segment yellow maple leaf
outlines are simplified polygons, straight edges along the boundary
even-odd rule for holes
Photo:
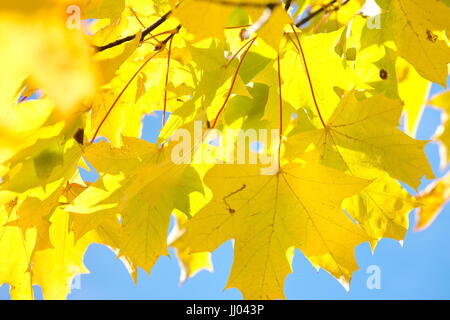
[[[149,272],[158,259],[173,248],[181,268],[181,283],[201,270],[212,270],[211,252],[225,241],[234,240],[234,261],[227,287],[239,288],[246,299],[284,298],[284,281],[291,271],[295,249],[299,248],[316,269],[323,268],[347,288],[356,268],[355,247],[368,240],[373,249],[385,236],[402,242],[408,228],[408,213],[419,205],[417,229],[428,227],[449,197],[448,175],[414,198],[401,186],[402,182],[417,189],[423,177],[434,177],[423,150],[427,142],[413,139],[432,81],[444,85],[448,72],[449,0],[375,0],[382,9],[379,17],[366,17],[366,9],[357,14],[364,0],[321,0],[283,1],[260,0],[25,0],[0,3],[0,69],[0,237],[0,284],[8,284],[12,299],[33,299],[33,285],[41,286],[44,298],[63,299],[70,293],[72,278],[87,271],[82,258],[91,243],[106,245],[120,258],[136,283],[139,267]],[[140,139],[143,115],[163,109],[162,127],[155,145]],[[432,99],[430,105],[444,109],[443,123],[436,136],[443,147],[450,147],[450,131],[447,119],[450,99],[448,91]],[[84,183],[78,169],[96,170],[100,175],[95,183]],[[265,176],[269,167],[251,162],[273,160],[278,171]],[[399,129],[401,113],[406,113],[406,134]],[[171,218],[177,219],[172,233],[168,235]],[[300,33],[291,23],[301,20]],[[233,164],[219,165],[233,159]]]
[[[127,257],[134,265],[139,266],[149,272],[159,256],[168,254],[167,243],[167,236],[171,213],[181,199],[179,195],[179,188],[183,188],[183,178],[185,173],[193,185],[199,180],[192,179],[191,172],[186,171],[188,165],[175,165],[170,159],[169,147],[162,148],[138,139],[124,137],[124,146],[120,148],[112,148],[109,144],[102,142],[89,146],[85,152],[86,159],[102,174],[102,178],[91,185],[75,199],[73,205],[69,205],[66,210],[71,212],[92,215],[93,222],[90,227],[94,228],[102,223],[102,218],[107,219],[112,215],[120,214],[121,220],[121,235],[117,237],[120,242],[119,256]]]
[[[418,195],[417,200],[420,204],[420,206],[416,214],[417,219],[416,223],[415,230],[420,231],[425,229],[430,226],[437,217],[442,210],[444,206],[450,198],[450,174],[448,174],[436,182],[431,184],[422,192]]]
[[[185,27],[195,36],[195,40],[201,40],[208,37],[215,37],[220,39],[224,39],[224,29],[227,25],[230,14],[239,6],[243,6],[251,17],[256,26],[254,31],[273,48],[278,49],[280,41],[283,35],[284,26],[292,21],[284,9],[281,3],[277,4],[269,0],[254,0],[246,1],[238,0],[225,2],[215,1],[185,0],[173,5],[173,14],[180,20],[181,24]]]
[[[311,36],[299,36],[308,68],[309,76],[306,71],[302,55],[299,51],[297,39],[294,35],[290,35],[293,41],[294,45],[293,49],[285,53],[281,60],[281,71],[283,82],[283,98],[295,108],[308,107],[314,111],[314,100],[310,90],[310,80],[314,90],[315,99],[321,107],[322,116],[325,121],[330,117],[341,98],[340,94],[344,91],[352,90],[358,82],[356,75],[350,69],[345,67],[335,49],[342,34],[342,29],[328,34],[319,34]],[[333,70],[333,75],[330,75],[329,70]]]
[[[284,297],[283,289],[285,278],[291,271],[291,265],[295,247],[299,248],[314,266],[323,268],[339,279],[343,285],[348,286],[352,274],[357,268],[354,253],[355,246],[369,239],[364,233],[340,208],[341,200],[358,192],[369,184],[366,180],[350,177],[336,170],[324,167],[311,162],[286,164],[276,175],[261,175],[259,165],[219,165],[210,170],[205,177],[205,182],[213,191],[213,200],[192,218],[187,227],[188,239],[193,252],[212,251],[229,239],[235,239],[234,250],[235,254],[233,266],[227,288],[235,287],[242,291],[245,299],[276,299]]]
[[[77,0],[78,4],[82,9],[83,14],[84,18],[88,18],[103,19],[107,18],[110,19],[114,19],[119,18],[121,14],[125,7],[125,0]]]
[[[306,33],[329,32],[334,31],[349,23],[359,11],[362,7],[365,1],[364,0],[348,1],[339,0],[334,2],[327,0],[313,0],[311,1],[303,1],[307,4],[309,2],[313,12],[315,12],[326,6],[327,8],[323,15],[318,15],[312,19],[307,25],[302,26]]]
[[[92,96],[97,88],[97,78],[95,69],[91,61],[91,50],[79,30],[72,30],[67,27],[65,22],[59,15],[55,15],[51,12],[39,12],[31,15],[27,15],[0,10],[0,40],[4,45],[0,54],[0,68],[4,71],[0,77],[0,88],[2,92],[0,107],[4,113],[14,101],[21,90],[21,85],[26,78],[34,86],[42,89],[56,104],[60,113],[60,117],[65,118],[79,108],[83,100]]]
[[[366,33],[363,34],[366,42],[372,40],[376,43],[385,44],[397,51],[400,56],[414,66],[418,73],[427,79],[445,86],[448,74],[448,70],[447,66],[450,61],[450,49],[447,44],[445,33],[450,30],[450,21],[448,18],[450,14],[450,8],[444,4],[437,0],[430,0],[426,1],[418,0],[378,0],[377,2],[382,10],[381,19],[379,27],[373,28],[366,28]]]
[[[402,110],[402,103],[397,100],[389,99],[382,95],[372,97],[358,101],[354,92],[350,92],[341,101],[324,128],[315,130],[306,131],[291,139],[291,150],[297,154],[313,146],[320,149],[321,161],[325,165],[349,172],[354,175],[368,179],[374,179],[385,171],[392,177],[401,181],[417,189],[420,184],[420,180],[424,174],[430,179],[434,176],[424,152],[424,147],[429,142],[415,140],[397,128]]]
[[[441,168],[445,167],[450,159],[450,152],[447,150],[450,150],[450,128],[449,130],[450,123],[448,120],[448,116],[450,113],[450,91],[446,91],[433,97],[429,103],[431,105],[439,108],[444,111],[443,116],[442,123],[438,129],[436,133],[436,137],[441,143],[440,153],[442,154],[441,161]]]
[[[383,94],[387,97],[392,99],[396,99],[400,98],[404,103],[404,107],[406,132],[410,135],[414,137],[426,103],[431,86],[431,82],[423,77],[416,71],[412,65],[400,57],[390,48],[376,44],[366,43],[363,33],[369,23],[368,19],[361,16],[356,16],[352,21],[350,33],[346,40],[346,59],[363,82],[373,88],[366,90],[374,95]]]
[[[2,191],[2,195],[6,196],[6,200],[3,199],[0,214],[0,242],[2,267],[0,271],[0,283],[11,284],[10,294],[12,299],[32,299],[34,295],[32,285],[40,285],[45,299],[65,299],[71,290],[71,283],[74,276],[87,272],[82,263],[84,254],[89,244],[96,241],[98,236],[93,233],[80,239],[75,244],[74,233],[70,230],[69,213],[63,211],[61,207],[61,194],[68,190],[61,185],[49,184],[44,191],[39,187],[31,189],[11,200],[7,201],[9,192]]]
[[[360,193],[343,201],[343,207],[345,211],[357,221],[361,227],[368,235],[371,239],[371,244],[373,251],[381,238],[389,238],[401,241],[404,239],[409,225],[409,212],[418,205],[414,198],[405,191],[398,182],[386,175],[385,177],[378,178]]]
[[[199,271],[206,270],[213,272],[214,270],[211,259],[211,252],[202,252],[192,253],[190,249],[190,245],[186,235],[186,225],[188,221],[183,213],[176,212],[177,222],[170,234],[168,240],[169,245],[175,249],[177,258],[178,258],[181,271],[180,274],[180,282],[183,283],[188,279],[195,276]]]
[[[33,299],[34,296],[31,281],[31,256],[34,249],[36,238],[36,230],[29,230],[24,234],[18,225],[7,224],[17,219],[16,210],[17,199],[13,199],[1,203],[0,210],[0,260],[1,264],[0,273],[0,284],[6,283],[11,286],[10,294],[13,299]]]
[[[52,215],[51,219],[50,236],[53,247],[35,252],[33,259],[33,284],[37,284],[42,288],[45,299],[65,299],[70,292],[73,278],[78,275],[83,274],[88,272],[83,263],[84,254],[88,246],[95,239],[90,239],[86,237],[75,243],[73,232],[69,228],[69,213],[58,208]]]
[[[397,62],[397,71],[399,95],[404,103],[404,110],[406,114],[406,132],[413,137],[416,135],[419,124],[423,114],[431,87],[432,83],[419,75],[413,67],[404,60],[400,58]]]

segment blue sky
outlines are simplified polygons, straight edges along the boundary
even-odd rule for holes
[[[447,206],[439,216],[431,227],[421,232],[408,231],[403,247],[396,241],[385,239],[380,242],[373,255],[368,244],[362,244],[356,248],[356,255],[360,270],[354,274],[349,293],[331,276],[323,270],[317,272],[297,249],[293,263],[293,273],[288,276],[285,283],[285,294],[288,299],[450,299],[450,243],[449,239],[450,221],[450,206]],[[95,244],[90,247],[85,256],[85,264],[92,273],[80,277],[80,289],[74,289],[68,298],[75,299],[242,299],[240,292],[235,289],[224,290],[231,267],[233,255],[231,242],[226,242],[213,253],[214,272],[203,271],[182,285],[178,282],[180,271],[172,250],[171,257],[161,257],[154,267],[150,276],[140,269],[138,285],[134,284],[122,263],[116,259],[115,254],[105,247]],[[440,120],[440,111],[427,107],[418,132],[418,139],[429,139],[434,132]],[[157,135],[161,116],[147,116],[144,121],[143,139],[154,141]],[[369,275],[366,270],[374,264],[381,269],[381,289],[368,290],[366,283]],[[439,168],[438,149],[436,143],[431,143],[425,148],[436,176],[440,176],[444,173]],[[0,289],[0,299],[9,299],[8,287],[4,284]],[[35,286],[36,297],[43,298],[40,289]],[[443,89],[435,85],[432,90],[432,95]],[[414,225],[414,213],[410,213],[410,224]],[[422,188],[430,182],[424,181]],[[92,179],[88,174],[84,173],[85,177]]]

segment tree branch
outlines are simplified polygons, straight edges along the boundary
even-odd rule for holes
[[[289,10],[292,3],[292,0],[287,0],[285,3],[285,10],[288,11]]]
[[[148,35],[166,21],[172,13],[172,11],[168,11],[155,22],[144,30],[142,33],[140,41],[143,41],[147,35]],[[338,0],[332,0],[331,2],[314,12],[305,17],[295,24],[296,27],[300,27],[308,22],[316,16],[338,2]],[[135,39],[137,35],[135,34],[117,40],[108,44],[101,46],[93,46],[99,52],[109,49]],[[263,5],[270,10],[273,10],[275,6],[281,2],[276,2]],[[234,3],[226,0],[218,0],[213,2],[229,5]],[[285,9],[289,9],[290,5],[292,1],[286,1]],[[350,0],[344,0],[341,5],[342,6],[346,5]],[[250,6],[252,3],[241,3],[240,5],[246,6]],[[163,43],[164,44],[168,42],[167,38]],[[182,26],[177,26],[178,31]]]
[[[143,41],[147,35],[157,28],[168,19],[169,16],[171,15],[172,11],[168,11],[155,22],[144,30],[142,33],[140,41]],[[117,40],[108,44],[101,46],[95,46],[96,50],[99,52],[109,49],[129,41],[131,41],[135,39],[137,35],[135,34]]]
[[[305,17],[295,24],[296,27],[298,28],[302,26],[311,20],[316,16],[329,8],[339,1],[337,0],[332,0],[332,1],[314,12]],[[347,4],[351,0],[347,0],[343,1],[340,7],[341,7]]]

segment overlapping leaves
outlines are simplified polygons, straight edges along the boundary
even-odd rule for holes
[[[33,285],[42,286],[44,298],[66,298],[73,276],[89,271],[83,266],[83,255],[91,243],[102,243],[116,252],[136,282],[138,267],[150,272],[160,255],[167,255],[169,246],[175,247],[183,270],[182,281],[203,269],[212,269],[210,253],[222,243],[234,238],[234,261],[227,287],[237,287],[246,298],[284,299],[283,287],[297,247],[316,268],[323,268],[348,288],[353,272],[358,269],[353,250],[361,243],[369,241],[373,249],[381,238],[403,239],[408,228],[408,214],[414,207],[421,206],[419,229],[429,224],[448,196],[446,178],[415,198],[402,187],[401,182],[417,189],[423,177],[434,178],[423,149],[428,142],[414,139],[431,83],[445,84],[450,60],[448,38],[450,9],[445,1],[378,0],[382,28],[374,28],[361,1],[265,1],[136,0],[120,1],[76,1],[82,15],[82,29],[67,29],[67,2],[53,0],[0,5],[0,39],[6,46],[1,52],[0,141],[0,283],[10,284],[12,298],[24,299],[33,298]],[[267,176],[264,163],[239,163],[242,154],[227,154],[232,163],[222,164],[225,151],[236,149],[237,139],[212,144],[210,129],[223,133],[228,129],[280,130],[260,151],[247,143],[247,159],[264,156],[272,160],[273,170]],[[142,140],[142,118],[156,110],[164,114],[157,145]],[[173,154],[180,150],[174,137],[180,129],[191,137],[183,162],[174,161]],[[87,163],[99,173],[99,179],[91,184],[80,179],[80,167],[88,168]],[[448,94],[434,98],[431,103],[448,112]],[[442,129],[438,139],[448,148],[447,130]],[[407,115],[406,133],[399,129],[402,113]],[[176,216],[177,226],[169,236],[170,216]],[[215,162],[194,161],[203,153]]]

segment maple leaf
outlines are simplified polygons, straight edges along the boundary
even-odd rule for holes
[[[186,174],[190,181],[187,185],[195,185],[195,181],[189,173],[186,165],[176,165],[170,161],[170,152],[165,148],[161,149],[157,146],[138,139],[126,137],[122,148],[113,148],[105,142],[97,143],[86,149],[85,154],[87,161],[97,169],[101,175],[101,179],[91,185],[74,200],[73,204],[65,209],[73,213],[90,214],[93,220],[90,225],[93,230],[101,225],[103,220],[115,215],[121,215],[121,233],[116,236],[119,243],[119,256],[124,256],[130,259],[134,265],[139,266],[149,272],[159,256],[168,254],[167,243],[167,237],[171,213],[181,198],[176,196],[183,185],[183,178]]]
[[[33,293],[31,285],[30,260],[35,244],[35,237],[32,230],[29,231],[24,235],[18,226],[10,225],[6,224],[15,219],[16,215],[15,207],[17,203],[17,199],[12,199],[2,204],[0,214],[0,260],[2,266],[0,270],[0,283],[7,283],[11,285],[10,293],[12,298],[19,299],[33,299]]]
[[[88,272],[83,263],[84,254],[89,244],[96,241],[95,238],[87,236],[75,243],[73,231],[68,228],[69,224],[69,214],[61,209],[57,209],[52,215],[50,221],[52,223],[50,229],[50,238],[54,247],[35,252],[33,259],[33,264],[32,268],[33,272],[33,284],[39,285],[43,289],[43,294],[46,299],[65,299],[71,290],[73,277]]]
[[[180,274],[180,282],[183,283],[188,279],[195,276],[199,271],[206,270],[213,272],[214,270],[211,259],[211,252],[203,252],[191,253],[190,244],[186,236],[186,226],[188,221],[183,213],[176,214],[177,219],[177,223],[172,230],[168,239],[169,246],[175,248],[179,262],[181,271]]]
[[[3,93],[0,102],[1,110],[6,110],[16,97],[17,91],[21,91],[21,85],[29,76],[29,82],[42,89],[56,103],[60,113],[60,117],[64,117],[78,110],[82,101],[93,96],[97,85],[97,78],[94,66],[90,63],[91,55],[88,45],[79,30],[70,30],[66,25],[65,21],[53,13],[51,7],[45,10],[28,13],[5,10],[1,9],[0,41],[5,44],[0,55],[0,66],[4,72],[0,77],[0,87]],[[34,1],[26,1],[27,5]]]
[[[285,53],[281,60],[281,69],[283,81],[283,89],[284,93],[283,98],[295,108],[307,107],[313,109],[315,99],[321,109],[322,116],[325,121],[330,117],[341,97],[339,93],[343,91],[348,91],[354,88],[358,82],[357,78],[350,68],[346,68],[336,51],[336,47],[342,34],[342,29],[331,33],[306,36],[297,38],[295,34],[291,35],[293,46],[292,50]],[[310,89],[310,82],[315,90],[312,96]],[[330,76],[328,70],[333,70],[333,76]],[[303,56],[300,49],[299,43],[302,46]],[[293,69],[298,72],[292,72]]]
[[[260,24],[256,29],[258,35],[274,48],[278,49],[285,25],[291,22],[291,19],[283,8],[281,3],[274,5],[274,2],[269,0],[254,0],[246,1],[238,0],[226,2],[211,1],[185,0],[181,2],[173,5],[174,10],[174,14],[187,29],[199,40],[210,37],[224,38],[224,29],[227,25],[230,14],[240,5],[244,6],[248,13],[256,24]],[[247,30],[243,25],[242,30]]]
[[[400,184],[389,176],[379,178],[358,194],[345,200],[342,206],[347,213],[355,219],[370,238],[371,245],[374,250],[381,238],[389,238],[401,241],[404,239],[409,226],[409,212],[420,204],[404,189]]]
[[[276,299],[284,297],[283,289],[285,277],[291,272],[291,264],[295,247],[299,248],[314,266],[323,268],[329,272],[347,286],[352,274],[357,268],[354,253],[355,246],[369,239],[364,233],[340,208],[341,201],[345,198],[353,195],[368,185],[367,181],[348,176],[336,170],[324,167],[311,162],[286,164],[276,175],[261,175],[259,165],[226,165],[216,166],[208,172],[205,178],[206,185],[212,189],[214,194],[210,203],[194,216],[187,226],[188,237],[192,252],[211,251],[230,238],[235,240],[235,257],[227,288],[236,287],[243,292],[245,299]]]
[[[450,198],[450,175],[448,174],[438,181],[431,184],[422,192],[418,195],[417,200],[420,204],[420,206],[416,213],[417,219],[415,229],[419,231],[425,229],[430,226],[437,217],[442,210],[444,206]]]
[[[291,150],[296,153],[302,152],[312,145],[320,150],[320,161],[325,165],[336,168],[367,179],[372,179],[383,172],[387,172],[391,176],[415,188],[419,186],[420,180],[424,174],[430,179],[434,176],[423,149],[428,142],[415,140],[397,128],[402,109],[402,103],[395,100],[391,100],[381,95],[372,97],[358,101],[354,92],[350,92],[339,104],[324,128],[310,131],[306,131],[291,139]]]
[[[380,24],[381,28],[366,28],[361,40],[367,43],[373,42],[386,45],[392,47],[403,58],[414,66],[417,71],[422,77],[445,86],[448,72],[447,65],[450,61],[450,50],[447,44],[443,32],[450,30],[450,23],[448,17],[450,14],[450,8],[444,4],[437,0],[424,1],[416,0],[376,0],[377,4],[381,7],[382,11]]]
[[[419,75],[412,65],[400,57],[391,49],[387,47],[374,44],[369,44],[365,45],[361,40],[369,22],[361,16],[356,16],[353,20],[345,45],[345,55],[348,62],[358,76],[365,84],[370,85],[371,89],[365,91],[374,95],[383,94],[387,97],[393,99],[401,99],[404,103],[404,107],[406,132],[414,137],[423,112],[424,107],[427,101],[429,92],[431,88],[431,82]]]
[[[25,192],[36,187],[45,187],[53,183],[58,186],[69,180],[74,174],[76,170],[81,156],[82,150],[80,146],[73,137],[67,138],[65,135],[59,135],[53,136],[56,128],[56,133],[65,132],[62,134],[73,133],[72,129],[62,130],[61,125],[55,125],[55,128],[48,128],[47,135],[49,132],[52,136],[45,139],[39,139],[32,145],[19,151],[13,157],[2,163],[7,168],[2,176],[2,183],[0,186],[0,190],[7,190],[17,192]]]
[[[0,144],[1,149],[0,154],[0,162],[4,162],[12,158],[19,151],[35,144],[37,140],[45,138],[54,131],[58,132],[58,125],[53,128],[43,125],[47,123],[55,107],[53,103],[46,99],[39,99],[41,100],[26,101],[10,109],[4,116],[0,118],[0,130],[2,137]]]
[[[334,1],[336,2],[321,0],[313,0],[311,1],[303,1],[306,5],[310,4],[312,12],[317,12],[326,8],[324,15],[315,15],[304,28],[306,33],[316,33],[331,32],[340,29],[343,25],[347,25],[361,9],[365,2],[364,0],[348,1]]]
[[[125,7],[125,0],[80,0],[79,5],[85,10],[84,15],[89,18],[102,19],[108,18],[109,19],[114,19],[119,18],[121,14]]]
[[[450,91],[446,91],[433,97],[429,103],[431,105],[439,108],[444,111],[443,120],[441,125],[437,132],[437,138],[441,143],[441,154],[443,155],[441,161],[441,167],[445,166],[446,162],[448,162],[450,158],[450,152],[448,152],[450,145],[450,130],[448,129],[449,125],[448,119],[448,115],[450,111]]]
[[[406,114],[406,132],[414,137],[417,131],[429,93],[431,89],[431,82],[423,78],[416,72],[414,68],[403,60],[399,58],[397,65],[397,73],[399,85],[398,88],[400,97],[404,103],[404,111]]]
[[[201,270],[212,270],[211,251],[230,238],[235,240],[235,259],[227,287],[237,287],[248,298],[284,298],[283,287],[296,248],[300,249],[316,268],[324,268],[347,287],[356,266],[354,247],[367,240],[374,251],[379,240],[388,237],[402,242],[408,229],[408,214],[414,207],[419,207],[417,230],[429,226],[448,198],[448,176],[438,179],[414,198],[401,186],[401,182],[417,189],[423,177],[434,178],[423,150],[428,141],[414,140],[432,83],[445,85],[450,59],[449,36],[449,0],[376,0],[382,14],[375,17],[363,0],[306,0],[302,1],[236,0],[219,1],[177,0],[32,0],[0,3],[0,69],[0,262],[0,284],[8,283],[12,299],[33,299],[33,285],[41,286],[44,298],[63,299],[68,295],[73,277],[87,271],[82,258],[91,243],[107,245],[119,257],[136,282],[139,266],[149,272],[159,257],[168,254],[171,245],[181,266],[181,283]],[[444,115],[434,140],[441,142],[441,151],[450,147],[448,118],[448,91],[434,97],[428,104],[442,109]],[[162,113],[161,129],[154,145],[141,139],[144,116],[157,111]],[[273,175],[261,175],[262,164],[218,164],[243,157],[247,162],[255,155],[276,160],[279,170]],[[81,168],[99,171],[100,178],[93,183],[84,182],[80,175]],[[248,129],[277,135],[268,142],[258,133],[257,141],[251,141]],[[244,136],[245,154],[227,155]],[[242,130],[229,141],[219,139],[230,130]],[[177,220],[172,233],[168,235],[171,215]],[[448,157],[442,152],[441,167],[447,165]],[[398,124],[404,114],[403,132]]]
[[[62,193],[69,190],[69,187],[54,186],[46,192],[39,188],[35,188],[12,199],[10,194],[2,191],[2,209],[0,215],[0,247],[3,255],[0,259],[4,262],[0,280],[11,285],[11,297],[17,299],[32,299],[34,295],[32,285],[36,284],[42,287],[44,298],[51,299],[65,299],[70,290],[73,277],[87,271],[82,262],[84,254],[89,244],[98,240],[93,233],[85,237],[75,244],[73,232],[69,228],[69,214],[61,209],[61,197]]]

